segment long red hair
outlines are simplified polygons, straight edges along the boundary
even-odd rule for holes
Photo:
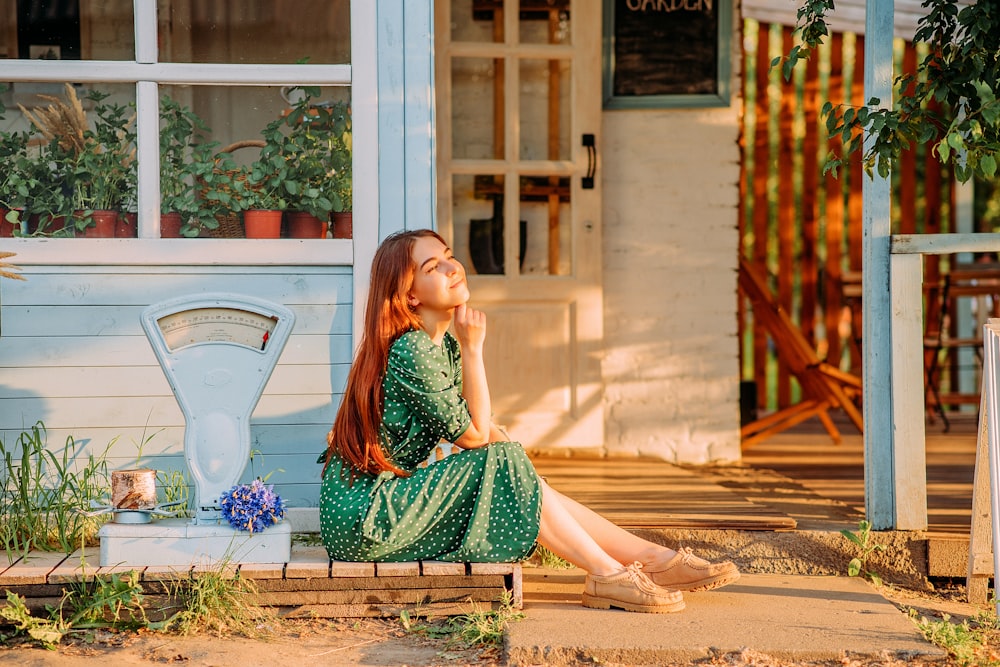
[[[414,244],[420,237],[433,237],[448,246],[441,236],[429,228],[394,233],[383,241],[373,259],[363,333],[356,357],[350,370],[344,395],[332,428],[328,435],[327,463],[334,454],[344,460],[353,470],[373,474],[388,470],[401,477],[409,474],[394,465],[387,455],[381,429],[383,413],[383,381],[386,372],[389,350],[393,342],[409,330],[421,327],[421,320],[409,306],[408,295],[412,287],[416,268],[412,255]]]

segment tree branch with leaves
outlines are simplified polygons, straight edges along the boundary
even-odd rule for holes
[[[957,179],[965,183],[974,175],[990,178],[996,175],[1000,149],[1000,6],[995,0],[979,0],[960,9],[956,0],[923,0],[928,13],[919,19],[913,42],[926,42],[928,53],[914,72],[900,74],[894,81],[894,103],[891,108],[880,108],[881,100],[873,96],[865,106],[825,104],[822,111],[830,135],[840,135],[846,147],[842,157],[829,156],[824,171],[835,170],[846,163],[851,154],[862,150],[862,164],[870,177],[875,171],[885,178],[902,153],[915,143],[929,143],[941,163],[953,165]],[[796,63],[809,57],[829,33],[825,16],[834,9],[834,0],[806,0],[798,9],[796,31],[802,40],[784,57],[775,58],[770,65],[775,68],[783,60],[783,76],[789,80]],[[871,134],[872,142],[864,147],[865,133]]]

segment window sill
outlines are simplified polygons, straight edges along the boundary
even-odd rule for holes
[[[131,239],[118,238],[97,239],[14,238],[3,240],[2,249],[17,253],[13,261],[20,266],[78,265],[82,266],[131,265],[168,266],[172,265],[237,266],[324,266],[353,264],[353,241],[349,239]]]

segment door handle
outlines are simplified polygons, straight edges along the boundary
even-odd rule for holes
[[[582,145],[587,148],[588,164],[586,175],[582,177],[581,184],[582,189],[594,189],[595,183],[594,179],[596,171],[596,152],[595,135],[588,133],[582,135]]]

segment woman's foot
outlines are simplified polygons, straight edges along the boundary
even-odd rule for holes
[[[649,578],[658,586],[688,592],[709,590],[725,586],[738,580],[741,574],[732,562],[711,563],[694,555],[690,548],[682,548],[672,556],[654,561],[643,567]]]
[[[636,561],[617,574],[607,576],[587,575],[582,601],[585,607],[600,609],[619,608],[627,611],[653,613],[667,613],[681,611],[685,606],[682,594],[675,590],[667,590],[656,585],[641,570],[642,564]]]

